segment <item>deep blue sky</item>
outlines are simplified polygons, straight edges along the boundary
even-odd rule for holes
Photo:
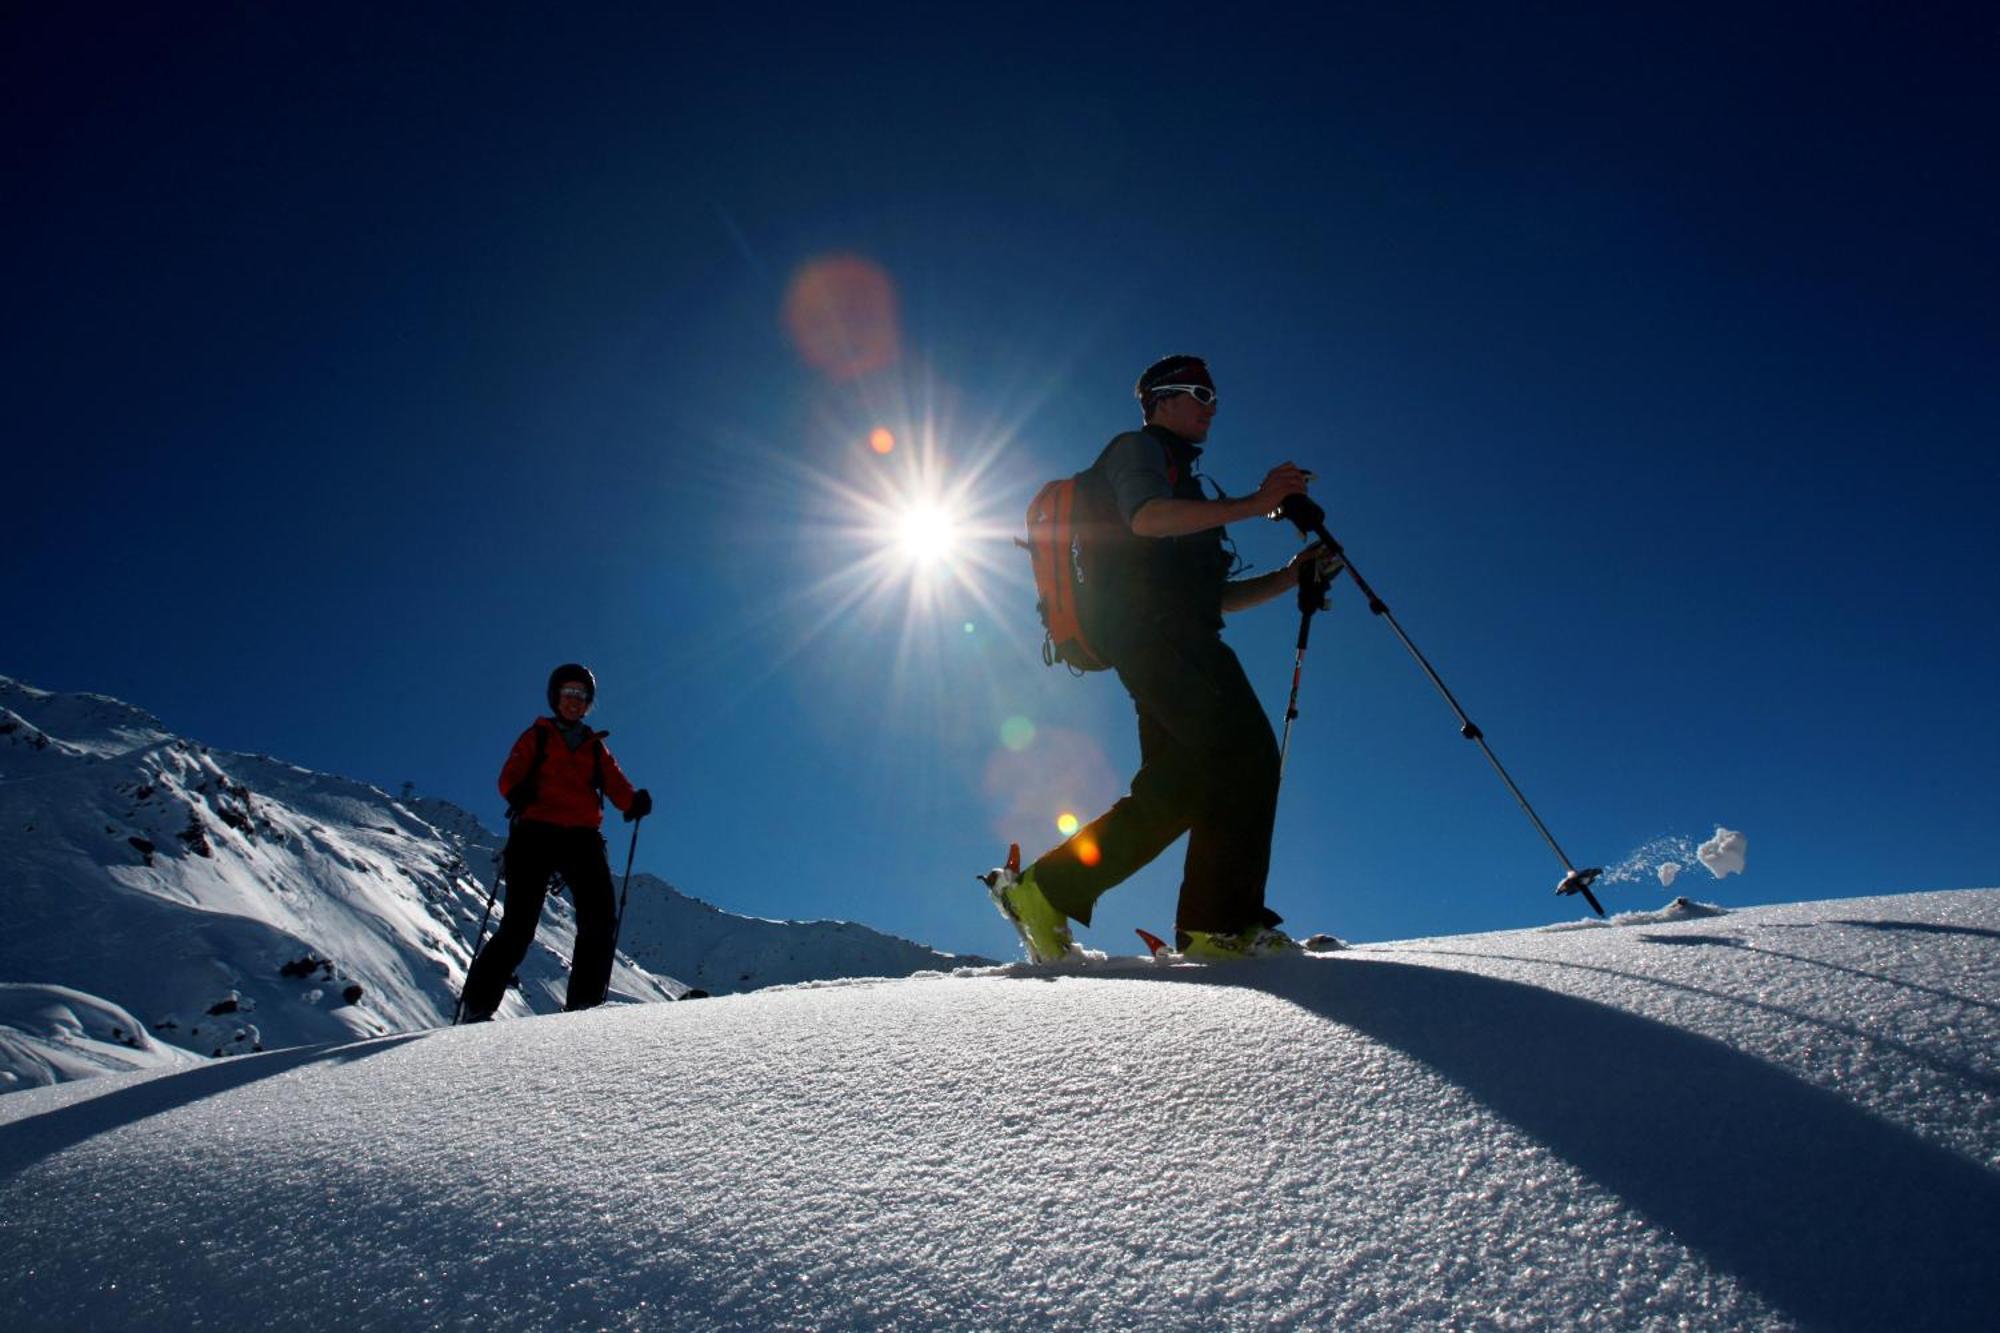
[[[1005,953],[1013,941],[971,879],[1014,837],[1041,851],[1064,803],[1088,818],[1122,791],[1137,749],[1117,684],[1043,669],[1025,561],[1006,544],[1030,493],[1136,422],[1131,379],[1165,351],[1207,354],[1223,394],[1208,470],[1234,492],[1286,457],[1313,469],[1333,526],[1579,863],[1613,862],[1656,837],[1746,831],[1749,874],[1680,885],[1727,904],[1998,882],[2000,463],[2000,23],[1990,6],[1817,6],[1332,6],[1310,18],[1159,5],[1097,20],[1084,8],[919,14],[509,10],[506,6],[9,7],[3,26],[6,535],[0,546],[0,671],[44,687],[124,696],[197,739],[454,799],[499,823],[493,776],[558,660],[593,664],[613,750],[659,799],[638,862],[720,906],[761,915],[848,917],[947,948]],[[1298,927],[1372,940],[1564,920],[1554,860],[1392,636],[1344,586],[1316,626],[1278,830],[1270,900]],[[803,265],[861,255],[895,284],[895,363],[846,380],[809,366],[779,316]],[[853,532],[921,459],[985,521],[951,566],[913,575]],[[1288,683],[1297,613],[1284,601],[1235,620],[1229,633],[1276,717]],[[1089,944],[1126,951],[1132,924],[1170,928],[1180,849],[1107,899]],[[1294,543],[1266,524],[1236,531],[1245,557],[1267,569]],[[1605,891],[1614,910],[1659,905],[1652,880]],[[1036,726],[1026,750],[1000,741],[1012,717]]]

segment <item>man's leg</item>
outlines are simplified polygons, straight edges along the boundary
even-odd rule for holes
[[[499,1007],[509,981],[532,945],[553,870],[547,833],[538,825],[518,824],[508,841],[504,856],[505,889],[503,914],[499,928],[488,940],[469,969],[462,996],[465,1016],[470,1019],[488,1018]]]
[[[576,919],[576,934],[565,1008],[566,1012],[596,1007],[605,1000],[614,962],[615,898],[604,840],[595,830],[576,830],[563,863],[563,874],[570,888]]]
[[[1112,809],[1035,863],[1033,877],[1052,906],[1087,926],[1096,899],[1150,862],[1216,804],[1214,791],[1229,776],[1214,769],[1245,746],[1234,732],[1247,724],[1238,701],[1218,706],[1219,678],[1228,679],[1216,654],[1220,653],[1247,692],[1240,668],[1214,633],[1165,634],[1151,628],[1136,636],[1117,664],[1119,679],[1133,700],[1138,714],[1141,764],[1129,791]],[[1276,756],[1268,724],[1253,693],[1247,694],[1253,721]]]
[[[1142,764],[1131,781],[1130,792],[1105,813],[1035,862],[1032,875],[1052,906],[1078,922],[1089,925],[1096,899],[1148,864],[1187,829],[1195,790],[1186,773],[1187,766],[1173,739],[1136,699]]]
[[[1216,639],[1198,659],[1211,687],[1191,703],[1207,713],[1199,729],[1213,739],[1213,747],[1202,752],[1202,794],[1193,813],[1176,921],[1177,932],[1197,931],[1229,933],[1260,926],[1276,926],[1281,919],[1264,905],[1280,774],[1278,745],[1265,712],[1233,651]]]

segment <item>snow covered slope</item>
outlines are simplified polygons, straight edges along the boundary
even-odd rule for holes
[[[0,980],[65,986],[107,1000],[149,1025],[154,1036],[208,1056],[428,1028],[449,1020],[492,874],[491,850],[469,841],[479,830],[468,814],[442,803],[398,802],[373,787],[259,756],[223,753],[174,735],[144,711],[103,696],[50,694],[0,677],[0,870],[9,928],[0,938]],[[558,1006],[574,924],[564,902],[558,905],[502,1012],[520,1015]],[[622,963],[613,987],[636,999],[671,999],[683,987]]]
[[[116,1010],[149,1026],[153,1037],[208,1056],[424,1029],[449,1021],[492,881],[496,838],[465,811],[442,801],[392,798],[374,787],[259,756],[224,753],[174,735],[146,712],[101,695],[52,694],[0,677],[0,953],[0,982],[61,986],[79,992],[89,1012]],[[759,922],[733,917],[635,876],[633,935],[657,955],[686,961],[704,989],[720,991],[812,977],[902,974],[953,960],[857,927]],[[17,1027],[0,1013],[0,1090],[85,1073],[122,1058],[110,1051],[48,1059],[70,1028]],[[556,898],[502,1016],[560,1008],[575,924],[567,898]],[[639,1001],[671,1000],[689,988],[671,974],[632,962],[629,949],[612,977],[614,996]]]
[[[1047,1328],[1480,1327],[1986,1329],[2000,1303],[2000,891],[1982,889],[1703,914],[1693,907],[1576,929],[1404,942],[1322,956],[1203,968],[1118,958],[1067,969],[1005,968],[772,990],[696,1004],[625,1007],[251,1057],[174,1073],[128,1073],[0,1098],[0,1325],[12,1328],[273,1326],[302,1316],[332,1327]]]
[[[729,913],[682,894],[652,875],[634,874],[619,946],[642,966],[717,996],[776,985],[846,977],[893,978],[954,967],[992,965],[995,960],[974,956],[954,956],[847,921],[792,922],[751,918]]]

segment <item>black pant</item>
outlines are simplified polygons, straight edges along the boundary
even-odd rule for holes
[[[608,990],[614,951],[615,899],[604,839],[594,828],[561,826],[525,820],[516,822],[504,852],[505,910],[499,928],[482,949],[469,970],[462,997],[467,1017],[490,1016],[499,1006],[508,983],[531,947],[552,876],[559,873],[569,887],[576,918],[576,935],[565,1008],[574,1011],[601,1005]]]
[[[1189,837],[1176,921],[1177,931],[1231,932],[1280,922],[1263,904],[1279,779],[1279,753],[1270,723],[1237,658],[1214,631],[1150,628],[1138,632],[1114,665],[1138,712],[1141,765],[1126,798],[1034,864],[1035,880],[1054,907],[1087,926],[1097,898],[1150,862],[1185,831]]]

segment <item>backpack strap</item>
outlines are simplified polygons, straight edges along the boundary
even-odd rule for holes
[[[524,812],[535,801],[539,773],[546,759],[547,743],[547,729],[538,718],[532,728],[535,738],[534,752],[528,770],[507,794],[508,807],[506,816],[510,823]]]

